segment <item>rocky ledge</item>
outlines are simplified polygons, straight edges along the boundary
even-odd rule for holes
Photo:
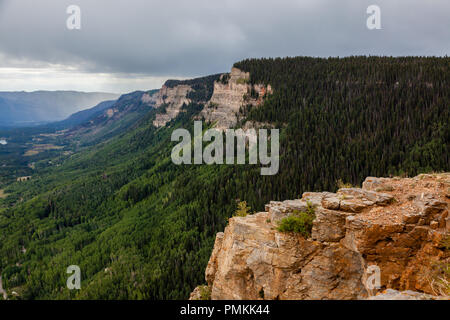
[[[431,298],[448,299],[448,265],[450,261],[449,242],[450,221],[448,215],[450,199],[450,173],[420,175],[413,178],[367,178],[361,188],[343,188],[334,193],[304,193],[301,199],[269,203],[265,211],[244,217],[232,217],[223,233],[218,233],[205,276],[211,299],[383,299],[394,298],[393,291],[387,289],[397,290],[396,298]],[[315,216],[310,238],[306,238],[296,233],[284,233],[277,230],[280,221],[287,216],[306,210],[308,206],[314,206]],[[191,295],[191,299],[197,298],[198,289]]]

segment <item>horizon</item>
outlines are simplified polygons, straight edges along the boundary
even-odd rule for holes
[[[99,105],[100,103],[108,101],[118,101],[123,96],[136,92],[147,92],[155,90],[160,90],[165,83],[172,80],[180,80],[178,81],[202,78],[212,74],[205,74],[187,78],[181,78],[171,77],[163,80],[160,86],[151,88],[135,88],[130,91],[122,92],[92,91],[88,91],[72,89],[57,89],[53,90],[49,89],[25,90],[11,91],[13,90],[1,90],[0,94],[17,93],[33,94],[34,93],[69,93],[92,94],[98,94],[113,95],[118,96],[114,99],[100,100],[93,104],[86,104],[82,105],[68,113],[63,117],[59,117],[58,119],[32,120],[11,123],[9,125],[4,122],[0,122],[1,128],[12,128],[25,127],[50,124],[69,119],[72,116],[80,112],[89,110]],[[444,59],[449,56],[446,54],[442,56],[431,55],[427,56],[404,55],[398,56],[376,55],[359,55],[337,56],[320,57],[316,56],[300,56],[278,57],[268,57],[256,58],[259,59],[269,59],[292,58],[299,57],[317,59],[338,59],[342,60],[355,57],[370,58],[392,58],[396,59],[407,58],[423,58],[427,59],[440,58]],[[229,69],[233,68],[238,61],[231,65]],[[240,61],[244,61],[248,59],[256,59],[254,58],[247,58]],[[218,74],[224,74],[228,72],[215,73]],[[1,76],[1,67],[0,69],[0,78]]]
[[[18,93],[22,92],[25,93],[48,92],[66,92],[89,93],[100,93],[122,95],[138,91],[144,91],[159,90],[163,86],[165,82],[172,80],[186,80],[200,78],[212,74],[205,74],[203,75],[198,75],[191,77],[169,77],[162,80],[161,85],[157,86],[158,87],[144,88],[144,87],[131,90],[132,91],[124,91],[120,92],[106,91],[78,90],[69,88],[63,89],[38,89],[40,88],[32,89],[4,90],[0,90],[0,93]],[[393,58],[409,58],[407,57],[416,58],[444,58],[448,57],[447,53],[442,55],[399,55],[395,56],[383,55],[358,55],[336,56],[286,56],[288,58],[301,57],[313,58],[330,59],[334,58],[337,59],[342,59],[354,57],[362,57]],[[256,59],[268,59],[287,58],[286,57],[276,56],[272,57],[260,57]],[[229,72],[229,71],[219,72],[215,74],[221,74]],[[255,57],[248,57],[242,60],[252,59]],[[1,75],[1,67],[0,69],[0,77]]]
[[[373,4],[370,0],[357,1],[345,0],[338,3],[331,0],[318,0],[265,2],[232,0],[225,3],[197,0],[187,3],[181,1],[167,2],[159,1],[149,2],[138,0],[121,3],[104,0],[77,0],[75,6],[80,12],[72,11],[73,3],[68,0],[61,1],[43,0],[30,11],[28,2],[23,0],[0,0],[0,88],[5,91],[67,91],[124,93],[161,87],[167,79],[190,79],[205,75],[227,72],[235,62],[248,58],[305,56],[314,57],[380,56],[429,56],[444,57],[450,50],[450,23],[446,14],[450,9],[449,1],[437,0],[430,6],[419,0],[393,2],[386,0],[378,0],[376,5],[380,7],[380,26],[372,29],[366,27],[367,9]]]

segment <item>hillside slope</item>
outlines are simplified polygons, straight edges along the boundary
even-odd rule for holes
[[[91,108],[77,112],[71,115],[67,119],[51,124],[58,127],[69,128],[74,126],[79,125],[99,115],[106,109],[112,106],[117,100],[110,100],[101,102],[97,105]]]

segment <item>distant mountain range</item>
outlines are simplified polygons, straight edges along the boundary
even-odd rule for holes
[[[106,101],[102,101],[97,105],[91,108],[76,112],[64,120],[52,123],[51,125],[55,126],[59,126],[64,128],[71,127],[78,125],[95,117],[103,113],[107,109],[115,104],[118,100],[110,100]]]
[[[116,100],[120,95],[111,93],[93,92],[61,91],[36,91],[34,92],[0,92],[0,126],[14,126],[33,125],[39,123],[57,121],[62,120],[75,113],[88,108],[98,105],[101,101]]]

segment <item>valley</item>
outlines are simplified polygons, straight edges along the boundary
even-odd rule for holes
[[[70,149],[70,142],[60,139],[56,133],[49,133],[56,131],[52,128],[38,127],[34,128],[17,129],[7,128],[0,129],[1,134],[7,137],[8,143],[4,145],[0,145],[0,187],[5,186],[14,181],[21,176],[32,175],[37,163],[43,166],[48,166],[48,160],[63,155],[63,149]]]
[[[59,150],[65,147],[61,146],[57,146],[50,144],[35,144],[31,146],[31,149],[27,150],[24,155],[26,157],[37,155],[42,152],[49,150]]]

